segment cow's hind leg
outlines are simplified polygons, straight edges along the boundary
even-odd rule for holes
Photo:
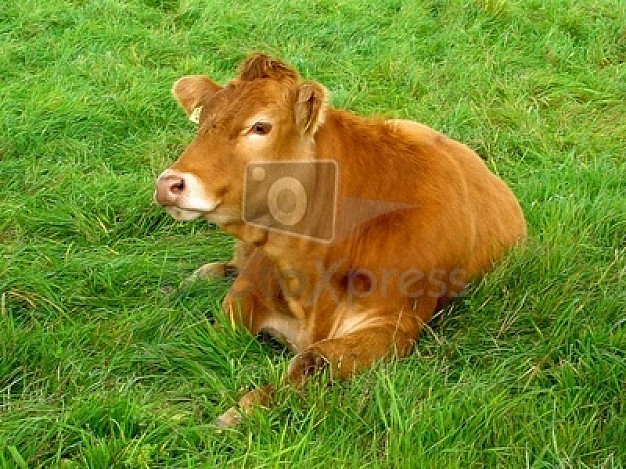
[[[294,357],[289,366],[287,379],[289,383],[299,387],[310,377],[323,369],[329,369],[331,379],[344,379],[369,368],[378,361],[382,359],[398,358],[407,356],[413,349],[423,323],[416,315],[398,315],[394,318],[383,318],[379,321],[373,320],[370,325],[344,334],[340,336],[324,339],[313,344]]]
[[[412,351],[424,320],[414,314],[408,315],[401,314],[391,319],[387,317],[371,325],[340,336],[322,340],[313,344],[294,357],[290,363],[284,384],[301,388],[308,378],[324,369],[330,369],[331,379],[344,379],[369,368],[379,360],[406,356]],[[241,420],[241,416],[256,408],[271,405],[275,391],[274,386],[266,386],[250,391],[239,400],[238,406],[230,409],[216,420],[217,428],[226,428],[236,426]]]

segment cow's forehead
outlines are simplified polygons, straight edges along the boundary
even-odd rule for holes
[[[242,81],[235,79],[211,96],[204,99],[202,103],[203,108],[201,120],[210,119],[221,122],[238,122],[253,114],[268,110],[277,110],[288,102],[289,98],[293,93],[292,87],[287,83],[269,79],[262,79],[251,81]]]

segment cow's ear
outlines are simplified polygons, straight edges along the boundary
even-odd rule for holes
[[[296,71],[281,61],[274,59],[263,53],[256,53],[252,55],[242,64],[239,76],[242,81],[250,81],[262,78],[268,78],[279,79],[289,78],[295,80],[299,79]]]
[[[207,77],[202,75],[191,75],[182,77],[175,82],[172,88],[172,94],[184,110],[188,116],[193,116],[194,112],[199,106],[203,99],[209,97],[221,89],[221,86],[215,83]]]
[[[324,123],[327,106],[327,90],[321,85],[314,82],[304,82],[298,86],[295,108],[295,121],[298,128],[302,134],[315,134],[319,128]]]

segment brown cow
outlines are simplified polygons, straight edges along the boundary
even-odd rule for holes
[[[490,270],[498,259],[526,236],[525,220],[516,198],[502,180],[495,176],[471,149],[425,126],[411,121],[364,118],[329,106],[327,90],[316,82],[302,80],[294,69],[263,54],[254,54],[243,65],[239,75],[223,87],[203,76],[184,76],[175,83],[172,92],[187,114],[200,125],[197,136],[175,163],[158,177],[155,198],[176,220],[204,218],[240,240],[234,263],[205,265],[200,275],[222,274],[229,268],[236,268],[239,273],[223,304],[233,323],[244,326],[253,334],[266,331],[285,343],[296,354],[288,368],[287,382],[298,385],[320,368],[328,366],[332,377],[343,378],[368,367],[381,358],[409,355],[424,324],[472,279]],[[247,394],[239,403],[244,410],[268,397],[270,387]],[[223,425],[233,424],[240,414],[233,408],[218,421]]]

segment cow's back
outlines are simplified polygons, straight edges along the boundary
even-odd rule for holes
[[[465,267],[471,278],[491,270],[494,261],[498,259],[514,245],[526,238],[526,225],[522,211],[516,198],[510,189],[501,179],[491,172],[481,158],[467,146],[444,135],[425,125],[406,120],[389,120],[389,124],[404,133],[406,137],[432,146],[436,153],[435,157],[449,159],[459,165],[468,195],[462,206],[464,213],[450,214],[448,216],[469,217],[473,226],[472,246],[469,261]]]

